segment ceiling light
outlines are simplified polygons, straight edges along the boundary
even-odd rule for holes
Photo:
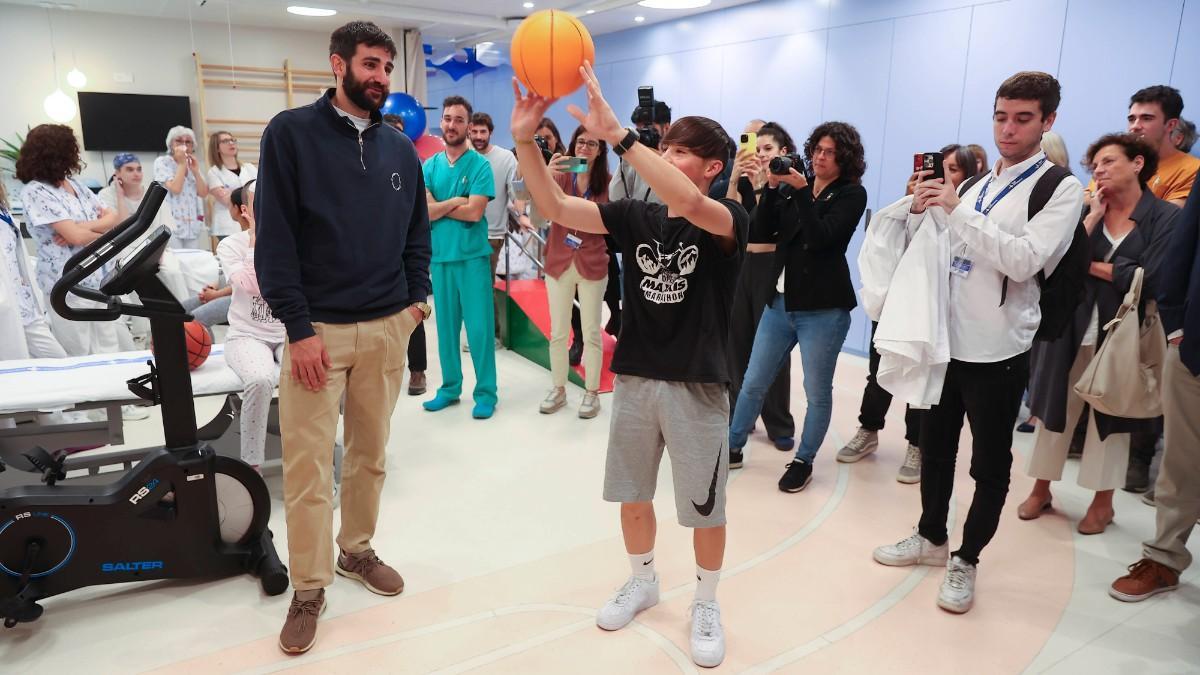
[[[646,8],[674,10],[693,9],[703,7],[711,4],[711,0],[641,0],[638,5]]]
[[[53,121],[64,124],[71,121],[75,117],[77,110],[75,102],[60,89],[56,89],[53,93],[46,97],[43,104],[44,111]]]
[[[535,6],[533,2],[524,2],[522,6],[526,9],[531,9]]]
[[[326,17],[335,15],[338,11],[331,9],[316,8],[303,6],[287,6],[287,12],[297,15],[312,17]]]
[[[640,15],[634,17],[634,21],[640,23],[645,21],[645,17]]]
[[[586,14],[593,14],[597,11],[593,9],[588,9],[587,11],[586,9]]]
[[[77,68],[73,68],[67,75],[66,78],[70,86],[76,89],[80,89],[86,86],[87,82],[87,79],[85,74]]]

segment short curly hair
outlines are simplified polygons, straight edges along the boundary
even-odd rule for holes
[[[1138,156],[1143,156],[1144,165],[1138,176],[1139,182],[1144,189],[1149,181],[1155,174],[1158,168],[1158,154],[1156,149],[1141,136],[1130,133],[1110,133],[1102,136],[1089,146],[1081,163],[1091,172],[1092,163],[1097,153],[1104,148],[1110,146],[1120,146],[1126,158],[1132,161]]]
[[[17,179],[24,183],[39,181],[56,186],[70,176],[81,172],[83,168],[79,144],[71,127],[59,124],[42,124],[30,130],[21,149],[15,166]]]
[[[816,127],[805,142],[803,150],[805,157],[811,160],[820,140],[826,137],[833,139],[836,148],[835,161],[840,171],[840,178],[859,184],[866,169],[865,154],[860,134],[853,125],[844,122],[834,121],[824,123]]]

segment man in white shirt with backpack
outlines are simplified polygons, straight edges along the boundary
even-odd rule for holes
[[[965,613],[972,607],[978,558],[996,531],[1009,486],[1012,434],[1029,374],[1029,352],[1042,319],[1042,290],[1071,245],[1083,204],[1083,190],[1079,181],[1044,158],[1040,137],[1053,126],[1062,88],[1050,74],[1021,71],[1004,82],[996,93],[993,117],[994,136],[1002,160],[978,181],[964,183],[961,196],[943,179],[923,179],[916,187],[910,218],[919,218],[926,208],[944,209],[950,232],[951,251],[949,307],[950,360],[939,404],[933,406],[921,424],[922,475],[921,480],[922,516],[912,537],[874,550],[875,561],[892,567],[924,564],[948,567],[937,600],[938,606],[953,613]],[[970,474],[975,481],[975,493],[965,521],[961,547],[950,554],[947,527],[959,439],[965,415],[969,419],[972,439]]]

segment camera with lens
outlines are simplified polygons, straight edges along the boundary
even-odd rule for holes
[[[533,140],[541,152],[542,155],[546,164],[549,164],[553,155],[546,138],[540,135],[535,135]]]
[[[772,158],[768,166],[770,173],[781,176],[789,174],[790,170],[794,168],[801,173],[807,174],[804,158],[801,154],[790,153]]]
[[[654,100],[654,91],[652,86],[640,86],[638,90],[638,105],[634,110],[631,116],[631,121],[637,128],[639,142],[657,151],[663,138],[654,124],[668,124],[671,120],[671,110],[665,102]]]

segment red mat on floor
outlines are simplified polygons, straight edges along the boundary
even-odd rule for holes
[[[508,281],[508,299],[507,308],[509,348],[549,370],[549,359],[550,317],[545,283],[541,280]],[[600,383],[600,392],[612,392],[614,376],[610,369],[616,339],[602,330],[603,362]],[[585,370],[582,365],[572,367],[570,380],[583,387]],[[498,281],[495,286],[498,301],[504,301],[505,281]]]

